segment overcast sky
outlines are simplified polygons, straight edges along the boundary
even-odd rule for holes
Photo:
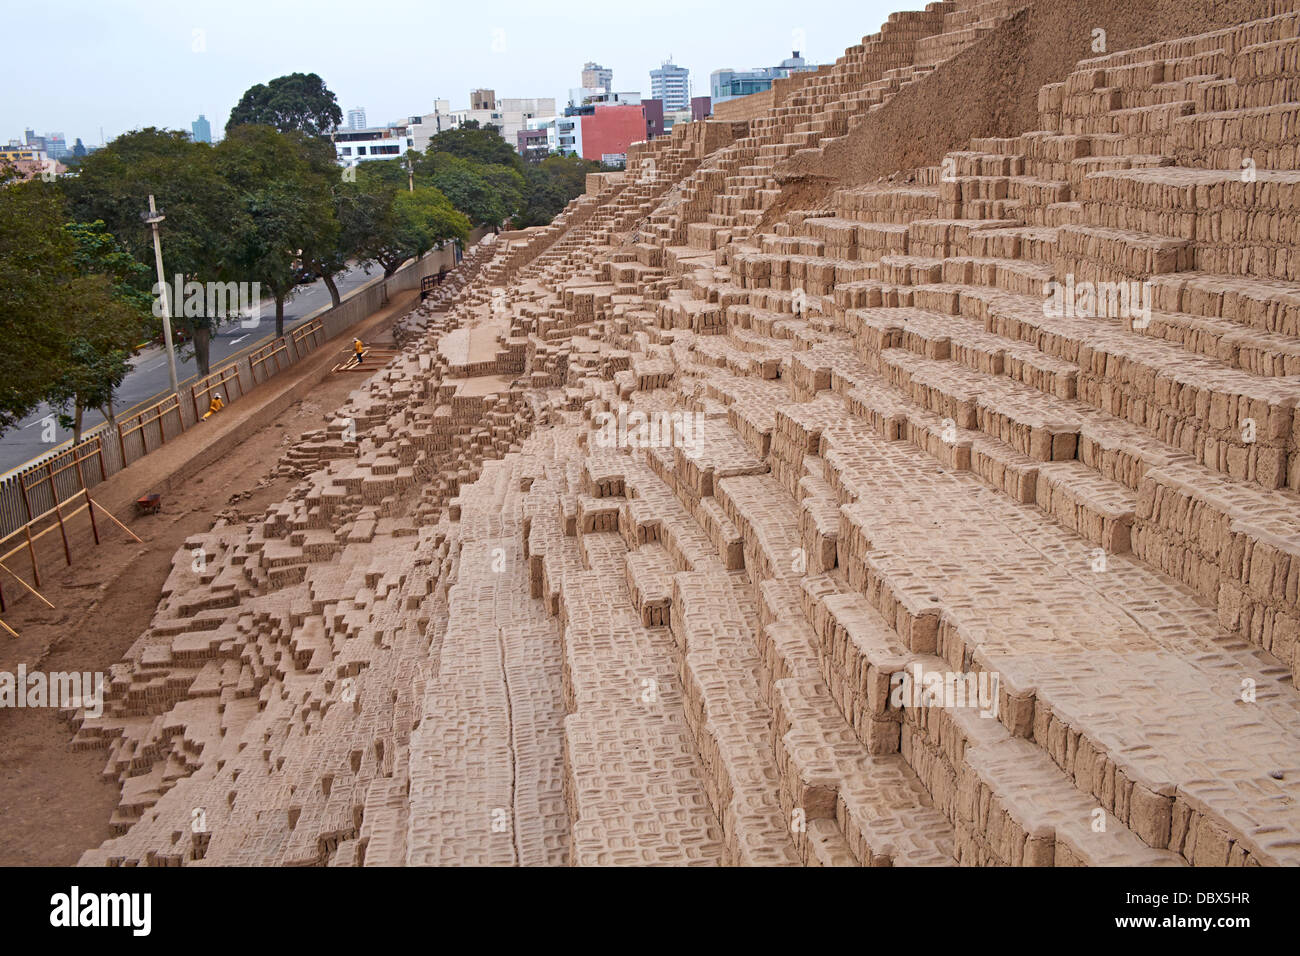
[[[467,107],[469,89],[494,88],[499,97],[553,96],[561,107],[587,59],[612,68],[616,90],[650,93],[648,71],[668,57],[690,69],[694,95],[706,95],[712,70],[776,65],[798,45],[810,61],[830,63],[864,35],[874,32],[893,9],[922,8],[923,0],[640,0],[534,0],[465,0],[449,3],[438,0],[179,0],[71,0],[64,2],[6,2],[3,14],[6,54],[0,61],[0,144],[21,136],[28,125],[41,135],[54,130],[92,145],[126,131],[150,125],[184,129],[202,112],[218,134],[245,88],[294,71],[320,73],[343,109],[364,106],[371,126],[432,111],[434,99],[449,99],[453,109]]]

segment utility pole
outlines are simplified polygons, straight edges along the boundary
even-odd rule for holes
[[[164,271],[160,242],[159,225],[166,217],[156,209],[154,195],[149,195],[149,210],[142,214],[142,219],[151,226],[161,301],[162,299],[164,343],[167,354],[171,391],[179,398],[179,388],[171,328],[171,317],[167,283]]]

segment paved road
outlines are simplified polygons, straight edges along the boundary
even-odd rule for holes
[[[71,430],[56,426],[53,431],[42,421],[53,413],[44,405],[0,437],[0,476],[72,438]],[[123,410],[168,390],[169,382],[165,350],[158,346],[151,346],[132,359],[133,368],[116,392],[115,408]],[[259,328],[243,329],[238,322],[220,328],[212,338],[210,348],[210,367],[215,370],[227,356],[244,350],[274,332],[274,304],[263,302]],[[312,312],[330,303],[328,290],[320,280],[298,287],[297,294],[285,305],[285,331],[293,328]],[[338,277],[336,283],[341,295],[383,273],[373,268],[368,276],[358,267]],[[178,348],[177,363],[178,380],[182,382],[197,372],[192,349]],[[87,410],[83,417],[83,432],[104,420],[98,410]]]

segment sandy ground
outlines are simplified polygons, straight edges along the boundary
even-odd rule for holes
[[[330,413],[367,377],[356,374],[329,374],[311,393],[180,488],[164,494],[161,514],[125,520],[142,544],[100,518],[101,546],[94,548],[84,513],[71,521],[82,533],[73,536],[73,566],[65,566],[57,533],[47,536],[56,543],[41,550],[42,591],[57,607],[51,611],[29,596],[14,600],[22,587],[6,575],[3,584],[10,606],[3,619],[20,633],[19,640],[0,633],[0,670],[14,672],[21,661],[31,670],[104,671],[119,660],[148,624],[160,597],[173,557],[188,535],[210,529],[216,513],[230,506],[250,515],[284,498],[294,482],[269,477],[285,448],[303,432],[322,427]],[[117,798],[117,786],[102,776],[107,751],[72,751],[70,727],[50,708],[35,710],[0,709],[0,865],[74,865],[83,851],[110,837],[109,820]],[[19,554],[7,563],[30,581],[30,567]],[[388,333],[366,339],[377,345],[392,344]]]

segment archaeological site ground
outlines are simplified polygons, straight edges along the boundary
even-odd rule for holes
[[[486,238],[429,298],[404,302],[392,324],[391,358],[328,388],[283,444],[266,440],[239,468],[269,491],[231,505],[216,489],[161,554],[140,545],[142,608],[103,620],[107,682],[101,716],[68,709],[27,758],[69,768],[46,790],[28,786],[22,827],[71,832],[57,859],[10,843],[9,862],[125,867],[518,865],[549,866],[1277,867],[1300,862],[1300,10],[1289,0],[942,0],[875,24],[847,24],[840,59],[631,150],[625,172],[599,173],[552,224]],[[66,788],[92,788],[85,814],[59,802]],[[138,535],[162,518],[121,515]]]

